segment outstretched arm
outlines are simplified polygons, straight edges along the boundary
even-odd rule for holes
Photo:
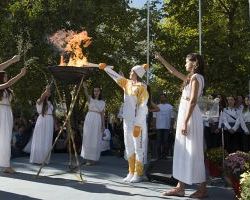
[[[151,101],[150,104],[149,112],[159,112],[160,110],[160,109],[155,103]]]
[[[0,70],[4,70],[5,69],[12,64],[13,64],[19,61],[20,60],[20,56],[19,55],[15,55],[14,57],[8,60],[7,61],[0,64]]]
[[[113,70],[104,63],[100,63],[99,65],[99,69],[104,70],[118,85],[124,89],[128,81],[125,77],[119,74]]]
[[[84,93],[86,97],[88,102],[90,102],[90,96],[89,96],[86,82],[83,82],[83,85]]]
[[[22,68],[20,73],[14,77],[10,79],[10,80],[3,84],[0,84],[0,90],[2,90],[7,88],[11,86],[15,83],[22,77],[26,74],[26,67]]]
[[[42,94],[40,98],[37,100],[37,104],[39,105],[44,102],[45,98],[50,94],[50,87],[51,86],[47,85],[45,90]]]
[[[161,53],[156,52],[155,54],[155,58],[161,62],[167,69],[169,72],[175,76],[183,81],[184,81],[188,78],[183,74],[181,73],[177,70],[163,58],[160,54]]]

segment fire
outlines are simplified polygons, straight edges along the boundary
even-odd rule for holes
[[[89,34],[85,31],[78,33],[70,30],[70,31],[69,31],[62,30],[58,31],[49,38],[50,42],[53,44],[62,52],[59,66],[75,66],[80,67],[88,65],[87,57],[85,53],[84,54],[84,49],[88,47],[91,43],[91,39],[93,39],[87,35]],[[67,61],[67,57],[69,57],[68,62]]]

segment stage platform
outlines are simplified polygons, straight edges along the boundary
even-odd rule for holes
[[[151,182],[147,181],[135,184],[127,184],[122,182],[122,178],[127,174],[127,162],[122,158],[114,156],[102,156],[100,162],[95,166],[82,166],[86,181],[85,183],[81,183],[79,179],[78,174],[69,172],[67,167],[68,161],[68,154],[52,154],[51,163],[43,168],[40,178],[36,178],[36,174],[39,168],[39,165],[33,165],[29,163],[29,157],[16,158],[11,161],[17,173],[12,175],[8,174],[0,173],[0,199],[3,200],[52,200],[58,200],[80,200],[84,199],[91,200],[144,200],[181,199],[189,199],[188,196],[194,191],[195,187],[193,186],[187,187],[186,195],[184,198],[172,197],[162,197],[161,192],[172,187],[171,185],[163,184],[163,182],[153,181]],[[222,187],[217,185],[212,186],[210,185],[208,189],[209,196],[208,200],[227,200],[234,199],[233,192],[231,188]]]

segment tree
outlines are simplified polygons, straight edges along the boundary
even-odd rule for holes
[[[226,0],[216,0],[212,1],[203,1],[203,51],[207,66],[206,71],[206,85],[208,94],[216,93],[231,94],[247,94],[247,89],[250,70],[249,65],[249,41],[250,37],[249,25],[246,1]],[[163,10],[169,15],[163,19],[159,25],[161,32],[156,42],[156,45],[170,62],[180,70],[185,71],[180,66],[184,64],[185,57],[188,53],[198,51],[198,2],[193,0],[176,0],[174,1],[165,1]],[[170,85],[176,85],[175,81],[167,77],[166,83]],[[160,76],[163,72],[161,68],[155,73]]]

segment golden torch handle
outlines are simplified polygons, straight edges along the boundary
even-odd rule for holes
[[[95,67],[99,68],[99,64],[91,63],[86,64],[90,67]],[[114,67],[114,66],[107,65],[106,67],[110,68],[111,69],[115,68]]]

